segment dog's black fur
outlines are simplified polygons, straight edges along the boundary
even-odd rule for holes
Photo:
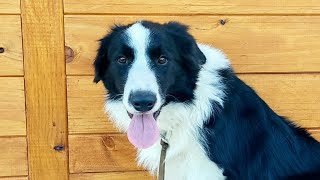
[[[298,127],[284,118],[278,115],[247,85],[239,79],[236,76],[232,70],[224,70],[220,72],[224,79],[224,83],[226,87],[227,98],[224,103],[224,108],[218,108],[220,112],[211,117],[203,130],[208,148],[207,150],[209,158],[224,168],[224,174],[230,179],[241,179],[245,180],[268,179],[320,179],[320,143],[315,140],[307,131],[302,128]]]

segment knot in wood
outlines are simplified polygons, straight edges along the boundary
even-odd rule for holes
[[[66,63],[69,63],[73,61],[74,59],[74,53],[73,49],[68,46],[65,46],[65,57]]]

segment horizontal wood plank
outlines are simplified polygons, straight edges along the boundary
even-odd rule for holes
[[[134,0],[125,0],[121,1],[113,0],[106,2],[102,0],[93,0],[89,1],[85,0],[65,0],[65,13],[104,13],[129,14],[136,13],[143,14],[147,13],[158,14],[289,14],[320,14],[320,1],[308,1],[308,3],[302,0],[281,1],[275,0],[260,0],[259,2],[252,0],[234,0],[230,1],[226,0],[220,0],[216,1],[208,0],[199,0],[195,1],[189,0],[178,1],[162,0],[156,1]]]
[[[0,176],[0,180],[28,180],[28,177],[3,177],[1,178]]]
[[[28,175],[27,154],[27,147],[26,138],[24,137],[15,137],[13,138],[0,138],[0,145],[1,149],[0,154],[0,177],[3,176],[19,176]]]
[[[300,125],[307,128],[316,127],[320,127],[320,74],[249,74],[247,75],[240,75],[241,80],[242,79],[254,88],[265,101],[279,114],[288,117]],[[106,116],[103,111],[103,104],[105,91],[102,83],[95,85],[92,81],[93,77],[89,76],[68,76],[68,97],[69,119],[69,134],[88,133],[98,133],[117,132]]]
[[[69,164],[71,173],[94,172],[121,171],[142,170],[136,166],[135,158],[136,153],[132,145],[128,141],[126,136],[120,134],[114,135],[107,134],[103,135],[69,135]]]
[[[97,84],[93,83],[93,77],[82,77],[71,76],[67,77],[68,97],[68,129],[70,134],[79,133],[85,133],[92,132],[97,133],[114,132],[118,132],[113,126],[104,112],[104,98],[106,93],[102,83]]]
[[[71,180],[86,180],[119,179],[131,179],[134,177],[138,179],[152,179],[147,173],[138,171],[139,172],[123,172],[123,171],[142,170],[136,167],[135,156],[135,151],[132,146],[127,140],[126,136],[121,134],[115,135],[106,134],[104,135],[69,135],[70,161],[70,172],[78,174],[71,174],[70,177]],[[320,135],[319,130],[312,130],[311,133],[316,139],[320,140]],[[85,172],[104,172],[102,173],[83,173]],[[116,173],[111,171],[122,171]]]
[[[0,125],[0,136],[24,135],[26,134],[26,124],[25,109],[24,86],[24,81],[23,77],[0,77]]]
[[[190,25],[190,31],[199,42],[210,44],[224,51],[231,60],[233,66],[238,73],[271,72],[320,72],[320,63],[319,59],[320,55],[320,24],[320,16],[209,16],[106,16],[81,16],[69,15],[65,17],[65,25],[66,45],[71,47],[74,51],[75,57],[73,61],[67,64],[67,75],[93,75],[93,68],[92,64],[95,57],[98,46],[98,40],[103,37],[112,25],[122,23],[124,24],[138,20],[144,19],[162,22],[173,20],[179,21]],[[219,23],[221,19],[227,21],[223,26]]]
[[[1,15],[0,18],[0,22],[1,26],[0,31],[0,48],[4,48],[4,52],[0,54],[0,76],[11,75],[23,75],[23,63],[22,48],[21,25],[20,16],[18,15]],[[0,8],[1,6],[1,0],[0,1]],[[1,7],[0,9],[0,14],[1,12]],[[5,1],[8,2],[12,2],[10,1]]]
[[[130,172],[117,172],[99,173],[86,173],[74,174],[70,174],[70,180],[108,180],[106,179],[115,180],[130,180],[134,179],[141,180],[151,180],[156,178],[152,178],[147,172],[143,171],[132,171]]]
[[[20,14],[20,0],[0,0],[0,14]]]

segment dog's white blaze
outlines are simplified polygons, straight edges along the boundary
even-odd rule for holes
[[[147,50],[148,48],[150,31],[142,25],[140,23],[136,23],[127,29],[126,33],[129,39],[128,45],[133,48],[134,52],[134,60],[132,65],[129,70],[128,75],[124,89],[123,102],[125,106],[130,113],[138,113],[128,101],[130,93],[140,90],[145,91],[149,91],[155,94],[157,98],[156,105],[149,111],[152,113],[156,111],[160,108],[161,104],[161,99],[159,91],[159,87],[154,72],[152,71],[148,62],[150,60],[147,54]]]
[[[210,103],[214,100],[223,106],[223,98],[225,97],[224,88],[220,82],[222,77],[220,77],[217,70],[231,67],[229,61],[220,51],[205,45],[198,44],[199,48],[205,55],[207,60],[200,70],[195,91],[195,98],[193,102],[188,105],[181,103],[170,103],[163,107],[157,121],[160,130],[167,133],[166,137],[169,142],[170,147],[167,152],[166,163],[166,168],[165,179],[186,180],[194,180],[192,179],[203,180],[214,179],[219,180],[226,179],[223,175],[223,170],[210,160],[206,154],[204,148],[200,143],[201,135],[199,131],[202,127],[205,121],[208,120],[210,115],[214,113]],[[156,174],[158,169],[161,147],[159,141],[154,145],[147,149],[139,149],[137,160],[139,164],[149,170],[152,174]],[[118,101],[106,101],[106,110],[110,115],[117,127],[124,132],[127,130],[130,120],[122,103]]]

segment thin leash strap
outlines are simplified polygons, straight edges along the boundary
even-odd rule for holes
[[[161,139],[160,143],[162,147],[161,151],[160,160],[159,169],[158,180],[164,180],[165,172],[165,162],[166,152],[168,147],[168,143],[167,143]]]

